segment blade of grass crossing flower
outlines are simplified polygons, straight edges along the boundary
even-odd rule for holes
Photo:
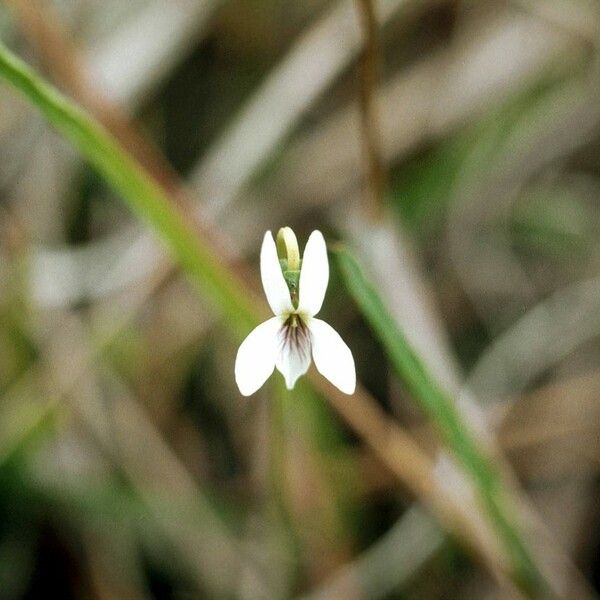
[[[102,126],[76,105],[47,83],[28,66],[0,43],[0,76],[25,95],[46,117],[87,159],[123,198],[137,215],[154,229],[188,275],[202,290],[231,322],[240,334],[258,323],[251,301],[231,273],[223,267],[219,259],[197,234],[182,211],[175,207],[163,190],[105,130]]]
[[[527,594],[535,596],[547,589],[544,579],[518,526],[515,512],[498,467],[478,441],[450,396],[430,376],[424,364],[412,348],[384,305],[373,286],[369,283],[357,261],[347,248],[338,246],[334,251],[339,267],[349,291],[382,344],[393,367],[422,409],[433,421],[446,443],[462,466],[471,476],[476,486],[482,505],[501,540],[511,567],[511,578]]]

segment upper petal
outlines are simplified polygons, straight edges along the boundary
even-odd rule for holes
[[[310,365],[311,355],[311,340],[309,330],[305,323],[298,319],[298,325],[294,327],[287,325],[282,328],[279,333],[279,350],[276,359],[276,366],[285,378],[286,385],[288,389],[293,389],[297,379],[307,371]]]
[[[241,393],[245,396],[251,395],[261,387],[274,370],[276,356],[278,351],[278,337],[282,322],[279,317],[273,317],[256,327],[245,339],[239,347],[235,363],[235,379]]]
[[[319,372],[341,391],[347,394],[354,393],[356,385],[356,376],[354,359],[350,350],[337,332],[327,323],[319,319],[311,319],[309,326],[311,335],[312,353],[315,365]]]
[[[320,310],[324,299],[329,277],[329,269],[326,245],[323,236],[320,231],[316,230],[311,233],[306,245],[302,261],[299,283],[299,296],[298,311],[313,316]]]
[[[261,249],[260,263],[262,284],[269,304],[274,314],[279,315],[293,310],[289,289],[285,281],[281,268],[277,254],[276,246],[271,232],[267,231],[264,237]]]

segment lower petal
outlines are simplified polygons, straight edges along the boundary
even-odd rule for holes
[[[280,317],[273,317],[255,328],[245,339],[240,346],[235,360],[235,379],[242,395],[249,396],[259,389],[274,370],[276,356],[278,351],[278,335],[282,325]]]
[[[351,351],[336,331],[328,324],[322,320],[313,318],[310,322],[310,328],[312,347],[312,354],[317,370],[341,391],[347,394],[354,393],[356,385],[356,376],[354,360]]]
[[[281,329],[279,336],[279,351],[276,358],[276,363],[277,369],[284,375],[287,389],[293,389],[294,385],[299,377],[306,373],[310,365],[311,355],[311,347],[309,331],[305,324],[299,320],[297,326],[293,327],[288,325]]]

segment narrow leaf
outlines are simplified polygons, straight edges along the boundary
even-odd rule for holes
[[[234,276],[223,266],[222,257],[217,256],[210,246],[203,241],[191,224],[191,218],[175,205],[161,188],[99,123],[40,77],[27,65],[0,43],[0,76],[25,95],[46,117],[87,159],[94,167],[122,197],[137,216],[151,226],[186,273],[239,332],[246,331],[258,322],[255,309],[250,299]]]
[[[372,284],[368,281],[352,253],[346,247],[338,246],[334,252],[347,287],[372,329],[383,346],[396,373],[402,379],[415,400],[436,426],[446,444],[474,482],[482,504],[505,549],[515,583],[524,591],[535,596],[544,588],[543,579],[516,521],[516,515],[498,467],[477,439],[471,428],[457,408],[453,398],[441,388],[429,373],[424,363],[410,345],[405,336],[389,313]]]

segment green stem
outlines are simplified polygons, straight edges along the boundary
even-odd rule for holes
[[[269,438],[270,442],[269,447],[269,468],[270,488],[272,493],[271,497],[280,514],[287,514],[285,495],[286,497],[286,445],[285,441],[286,437],[285,432],[286,423],[285,414],[285,396],[290,393],[283,386],[280,381],[276,381],[273,385],[275,391],[269,403]]]
[[[192,280],[232,324],[239,335],[258,323],[257,312],[237,280],[222,264],[222,257],[217,256],[189,223],[189,218],[172,203],[165,192],[115,140],[100,124],[54,88],[41,79],[29,66],[14,55],[0,42],[0,75],[33,102],[36,106],[58,130],[78,148],[87,159],[124,199],[136,215],[156,231],[173,256]]]
[[[346,248],[339,247],[334,251],[348,289],[384,347],[394,368],[424,412],[428,415],[437,427],[445,442],[474,481],[481,502],[504,547],[512,569],[512,579],[527,595],[536,596],[546,591],[544,579],[533,558],[517,523],[517,517],[509,494],[505,487],[500,470],[492,458],[482,446],[450,396],[439,387],[388,312],[373,286],[368,282],[354,257]]]

